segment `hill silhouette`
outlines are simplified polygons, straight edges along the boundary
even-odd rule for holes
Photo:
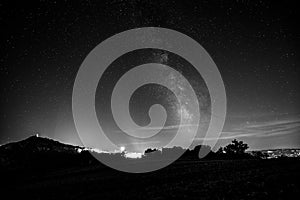
[[[22,169],[20,168],[28,169],[28,168],[32,169],[61,168],[67,166],[75,165],[79,165],[85,163],[90,163],[94,159],[86,153],[81,154],[77,153],[83,150],[83,147],[75,146],[67,144],[62,143],[49,138],[39,137],[35,135],[26,139],[16,142],[9,143],[4,145],[0,146],[0,167],[3,169]]]

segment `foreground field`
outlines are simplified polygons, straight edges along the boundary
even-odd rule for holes
[[[168,198],[191,199],[294,199],[299,196],[300,160],[290,159],[278,159],[276,160],[254,160],[210,161],[183,161],[177,162],[168,167],[158,171],[144,174],[131,174],[119,172],[111,169],[98,166],[94,166],[83,168],[62,169],[48,172],[42,170],[38,173],[15,172],[12,174],[6,174],[7,181],[5,191],[13,197],[22,196],[23,198],[28,196],[32,199],[164,199]]]

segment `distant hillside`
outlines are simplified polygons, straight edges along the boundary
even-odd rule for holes
[[[40,137],[35,135],[23,140],[16,142],[10,143],[0,146],[0,152],[26,150],[26,152],[31,153],[42,151],[51,151],[64,152],[68,152],[72,153],[76,152],[78,148],[82,147],[70,145],[62,143],[59,142],[49,138]]]
[[[65,144],[59,142],[51,139],[36,136],[32,136],[24,140],[17,142],[10,143],[0,146],[0,167],[12,169],[17,168],[38,168],[44,166],[52,166],[57,167],[74,164],[74,163],[84,159],[80,158],[79,160],[79,155],[78,151],[82,150],[82,147]],[[88,158],[91,159],[91,157]]]

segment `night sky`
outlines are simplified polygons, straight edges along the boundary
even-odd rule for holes
[[[0,69],[1,90],[0,135],[0,144],[23,139],[37,131],[42,135],[68,143],[81,145],[72,117],[72,89],[78,69],[88,53],[104,40],[117,33],[133,28],[154,26],[172,29],[186,34],[201,44],[210,55],[218,67],[225,85],[227,98],[227,116],[224,128],[217,146],[225,144],[236,138],[247,142],[252,149],[262,149],[288,147],[300,147],[300,132],[299,59],[297,55],[299,51],[299,33],[297,29],[297,3],[287,2],[238,0],[234,1],[172,1],[112,0],[110,1],[41,1],[33,3],[18,2],[0,3],[1,44]],[[164,63],[166,54],[161,52],[158,56]],[[97,107],[101,108],[101,101],[96,101]],[[141,88],[141,93],[148,91]],[[195,142],[200,141],[198,137]]]

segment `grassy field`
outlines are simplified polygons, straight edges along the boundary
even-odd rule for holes
[[[10,174],[6,174],[10,181],[10,183],[5,184],[4,190],[12,196],[30,197],[32,199],[168,199],[172,198],[187,199],[297,199],[299,195],[300,181],[300,159],[277,159],[275,160],[231,160],[209,161],[179,161],[163,169],[154,172],[142,174],[129,174],[98,166],[93,166],[82,168],[73,168],[50,171],[42,170],[38,173],[15,172]]]

